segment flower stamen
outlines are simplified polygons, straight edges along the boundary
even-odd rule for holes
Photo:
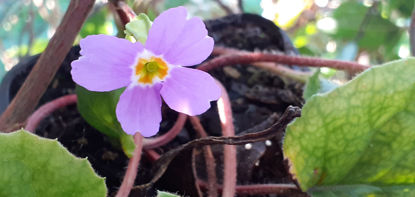
[[[160,80],[162,80],[167,76],[169,68],[168,67],[166,62],[164,61],[159,57],[151,57],[149,58],[141,58],[139,59],[137,64],[135,67],[135,74],[138,79],[138,83],[145,84],[153,84],[156,77]]]

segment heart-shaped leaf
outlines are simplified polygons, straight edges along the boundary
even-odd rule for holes
[[[96,175],[87,159],[81,159],[76,157],[69,152],[56,140],[52,140],[39,137],[23,130],[5,134],[0,132],[0,196],[20,196],[24,197],[47,196],[58,196],[63,197],[67,196],[86,197],[105,197],[107,193],[104,179]]]
[[[415,59],[406,59],[371,68],[361,74],[347,84],[325,94],[313,96],[305,104],[302,111],[302,117],[297,119],[288,126],[284,142],[284,155],[290,162],[290,170],[295,176],[303,191],[307,191],[316,196],[415,196]]]

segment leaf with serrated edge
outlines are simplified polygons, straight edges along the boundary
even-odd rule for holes
[[[361,74],[343,86],[325,94],[313,96],[307,101],[302,110],[302,117],[297,119],[288,126],[283,146],[285,158],[289,160],[291,173],[296,177],[303,191],[307,191],[317,196],[364,196],[368,195],[381,196],[415,196],[415,76],[415,59],[411,58],[388,63],[371,68]]]
[[[0,196],[21,197],[55,196],[64,197],[106,197],[107,191],[104,179],[95,174],[87,159],[80,159],[69,153],[57,140],[45,139],[22,130],[11,133],[0,133]]]

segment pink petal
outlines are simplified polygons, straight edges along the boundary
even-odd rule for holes
[[[181,67],[177,67],[171,70],[170,77],[165,81],[161,90],[161,94],[164,100],[169,107],[175,110],[192,116],[200,114],[204,112],[210,108],[210,101],[216,100],[220,97],[221,93],[221,89],[216,83],[214,79],[207,73],[199,70]]]
[[[143,50],[143,46],[138,42],[134,44],[127,40],[107,35],[91,35],[93,36],[88,36],[80,41],[81,53],[82,56],[71,64],[72,68],[71,72],[73,80],[78,84],[92,91],[109,91],[127,86],[130,82],[132,71],[130,67],[134,62],[137,54]]]
[[[186,22],[187,12],[184,7],[176,7],[163,12],[155,19],[149,31],[148,37],[145,46],[145,48],[151,51],[156,55],[161,55],[165,53],[172,47],[174,42],[175,42],[182,32],[184,26]]]
[[[116,114],[117,118],[121,125],[124,131],[128,134],[132,135],[137,132],[141,133],[145,137],[149,137],[154,135],[158,132],[160,123],[162,119],[161,112],[161,106],[162,104],[160,94],[160,85],[156,85],[151,87],[147,86],[147,87],[136,86],[132,88],[128,88],[124,91],[120,97],[119,101],[116,108]]]
[[[168,62],[175,65],[188,66],[199,64],[207,58],[211,53],[213,49],[214,43],[213,39],[207,36],[207,32],[204,22],[199,18],[195,17],[185,22],[186,23],[182,31],[182,32],[176,40],[173,45],[174,47],[169,50],[164,56]]]

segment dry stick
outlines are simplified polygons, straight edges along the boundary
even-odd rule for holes
[[[214,197],[218,196],[217,184],[216,167],[214,156],[210,147],[211,146],[205,146],[207,147],[203,147],[203,152],[206,164],[206,169],[208,182],[207,187],[208,192],[207,192],[209,197]],[[195,130],[199,135],[199,136],[203,138],[208,136],[205,130],[200,122],[200,119],[196,116],[190,116],[189,118]]]
[[[230,197],[235,196],[235,190],[237,174],[236,169],[237,169],[236,148],[235,146],[228,145],[224,145],[224,162],[223,187],[222,196],[226,197]],[[226,90],[220,82],[216,80],[221,89],[221,96],[217,102],[217,104],[222,131],[222,135],[225,137],[234,136],[235,134],[233,122],[232,111],[230,101]]]
[[[414,56],[415,56],[415,7],[414,7],[411,17],[410,27],[409,29],[410,45],[411,55]]]
[[[251,52],[243,52],[245,53],[228,54],[217,57],[210,60],[200,65],[198,69],[206,71],[219,67],[228,66],[238,64],[248,64],[256,62],[273,62],[283,64],[302,66],[319,67],[328,67],[336,69],[352,71],[353,72],[360,72],[370,67],[366,66],[353,62],[344,61],[336,60],[331,60],[309,57],[292,56],[280,54],[274,54]]]
[[[143,144],[143,148],[147,150],[150,149],[156,148],[164,145],[168,143],[176,137],[180,132],[183,128],[187,118],[187,115],[184,114],[180,112],[175,123],[171,129],[166,133],[163,135],[157,137],[151,138],[145,138]]]
[[[59,109],[69,105],[74,104],[77,102],[77,95],[73,94],[69,94],[71,95],[66,95],[51,101],[43,105],[39,108],[27,119],[27,123],[25,127],[25,129],[29,131],[34,133],[35,132],[37,127],[41,121],[55,111]]]
[[[219,137],[211,136],[204,138],[196,139],[170,150],[162,155],[153,166],[152,171],[152,178],[148,183],[136,186],[133,188],[140,190],[147,188],[156,182],[163,174],[166,170],[171,161],[180,153],[185,150],[188,150],[197,147],[208,145],[220,144],[235,145],[243,145],[247,143],[251,143],[268,140],[282,133],[289,123],[295,118],[301,116],[301,109],[298,107],[289,106],[282,115],[280,119],[268,129],[262,131],[238,136],[224,137],[225,136]]]
[[[142,154],[143,136],[139,133],[137,132],[134,136],[134,141],[136,145],[136,149],[134,150],[134,154],[132,158],[130,160],[124,178],[118,191],[116,195],[116,197],[128,197],[129,194],[134,184],[135,179],[137,174],[138,168],[140,162],[141,154]]]
[[[228,14],[226,15],[230,15],[234,13],[233,12],[232,9],[231,9],[220,0],[215,0],[215,2]]]
[[[47,47],[40,57],[22,86],[15,97],[0,118],[0,131],[10,132],[19,127],[26,120],[36,107],[41,97],[47,88],[71,47],[87,16],[94,4],[95,0],[72,0],[64,16],[62,21],[50,41]]]

